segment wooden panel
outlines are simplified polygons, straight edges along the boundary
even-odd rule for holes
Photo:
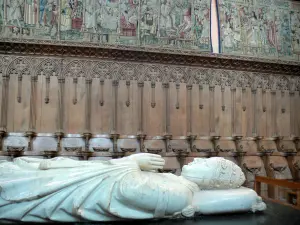
[[[9,86],[8,99],[8,103],[7,120],[7,131],[9,132],[13,132],[14,130],[14,119],[15,121],[14,115],[15,117],[14,111],[15,103],[17,100],[17,94],[16,96],[17,90],[17,76],[13,75],[12,74],[9,80]]]
[[[73,101],[74,91],[72,78],[68,78],[66,82],[66,89],[69,89],[68,93],[69,93],[65,103],[66,105],[65,109],[67,110],[68,124],[66,128],[66,132],[69,133],[81,133],[84,131],[85,111],[86,90],[85,89],[85,78],[80,77],[78,78],[77,91],[77,102],[74,106]]]
[[[17,100],[17,96],[13,101],[14,105],[14,132],[24,132],[28,130],[29,126],[30,108],[31,78],[30,76],[23,76],[22,81],[22,85],[21,100],[20,104]],[[18,80],[17,76],[13,76],[15,77],[11,77],[13,82],[18,85]],[[15,92],[15,96],[19,95],[18,94],[18,87],[14,90]]]

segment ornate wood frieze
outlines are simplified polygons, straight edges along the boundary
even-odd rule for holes
[[[197,67],[189,66],[171,65],[159,64],[147,62],[143,63],[138,60],[136,62],[124,61],[117,62],[113,60],[93,59],[94,60],[83,58],[81,59],[73,58],[53,57],[20,56],[10,55],[0,55],[0,64],[2,75],[5,81],[6,77],[23,75],[42,76],[46,87],[45,92],[46,102],[50,101],[49,90],[51,77],[56,77],[61,73],[60,77],[72,77],[74,86],[74,100],[73,104],[76,104],[77,98],[77,80],[80,76],[89,79],[100,78],[100,84],[104,84],[105,79],[116,80],[114,81],[125,80],[128,84],[132,80],[136,80],[145,82],[149,81],[151,84],[151,106],[155,107],[155,89],[157,82],[178,84],[183,83],[187,83],[191,77],[190,83],[199,85],[199,107],[203,109],[203,100],[201,96],[201,92],[203,85],[227,87],[239,87],[243,89],[244,98],[246,94],[246,88],[251,87],[252,91],[261,88],[264,92],[269,90],[290,91],[300,91],[300,77],[295,74],[287,75],[281,74],[277,75],[269,73],[256,73],[243,71],[239,71],[219,69],[208,69],[201,66]],[[101,92],[100,105],[104,103],[102,90]],[[143,66],[143,72],[138,68],[138,66]]]
[[[255,58],[251,57],[219,55],[208,53],[203,53],[191,51],[178,50],[155,48],[151,48],[133,47],[117,45],[118,46],[104,45],[96,45],[92,44],[88,45],[83,45],[79,43],[50,41],[15,40],[19,42],[10,42],[14,40],[1,39],[0,46],[0,53],[5,54],[16,54],[41,56],[72,57],[77,57],[105,59],[111,59],[119,61],[144,62],[151,63],[157,63],[192,66],[199,66],[207,68],[234,70],[246,71],[277,74],[286,74],[295,75],[300,74],[300,63],[298,62]]]

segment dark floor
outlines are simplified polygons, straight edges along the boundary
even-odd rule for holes
[[[117,222],[103,223],[99,222],[83,223],[70,223],[68,224],[89,225],[96,225],[100,224],[109,225],[127,225],[131,224],[152,225],[300,225],[300,211],[290,207],[275,203],[271,202],[266,202],[267,206],[267,210],[265,212],[256,214],[251,213],[231,214],[225,215],[203,216],[188,220],[149,220],[145,221],[145,220]],[[22,224],[20,223],[13,223],[16,224]],[[21,223],[24,224],[30,224],[28,223]]]

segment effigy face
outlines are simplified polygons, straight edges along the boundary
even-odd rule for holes
[[[218,157],[213,157],[207,159],[199,158],[195,158],[194,161],[186,165],[182,169],[182,176],[187,179],[191,181],[196,183],[202,189],[228,189],[237,188],[241,186],[245,181],[245,177],[240,167],[228,160]]]

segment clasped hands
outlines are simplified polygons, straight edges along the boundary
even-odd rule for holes
[[[135,154],[131,155],[128,157],[130,160],[134,160],[139,166],[141,170],[148,171],[156,171],[159,169],[163,169],[163,168],[165,164],[165,160],[159,155],[147,153],[138,153],[140,154]]]

